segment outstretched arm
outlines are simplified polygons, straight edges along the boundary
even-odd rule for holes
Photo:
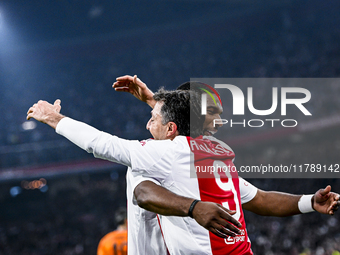
[[[242,205],[242,208],[260,215],[269,216],[275,216],[282,217],[289,216],[302,213],[299,208],[299,202],[302,196],[279,192],[258,190],[256,196],[250,201]],[[333,215],[338,208],[340,204],[339,199],[339,194],[330,191],[332,187],[328,186],[324,189],[320,189],[312,196],[306,200],[300,202],[300,209],[301,207],[301,202],[305,204],[306,206],[319,212],[325,214]]]
[[[93,153],[95,157],[119,163],[127,166],[131,166],[131,159],[129,151],[130,144],[139,144],[139,142],[126,140],[100,131],[93,127],[85,123],[68,118],[59,113],[61,108],[59,99],[54,102],[53,105],[45,101],[40,101],[32,106],[27,113],[27,120],[33,118],[54,128],[58,134],[62,135],[76,145],[90,153]]]
[[[248,202],[242,205],[243,209],[250,211],[259,215],[268,216],[277,216],[281,217],[294,215],[300,213],[298,206],[298,202],[301,196],[299,195],[293,195],[285,193],[278,192],[272,191],[265,191],[258,189],[256,196]]]
[[[149,211],[155,212],[155,213],[167,216],[179,216],[183,217],[188,216],[189,209],[194,199],[180,196],[150,181],[144,181],[137,185],[134,191],[134,194],[137,200],[139,206]],[[226,238],[226,236],[234,236],[240,233],[239,229],[236,227],[242,227],[241,223],[240,223],[231,216],[237,212],[226,209],[217,203],[199,201],[194,208],[192,212],[193,218],[202,226],[216,235],[222,238]]]
[[[156,102],[153,98],[154,93],[148,88],[146,84],[142,82],[138,77],[137,79],[137,75],[132,76],[128,75],[127,75],[116,78],[116,83],[113,83],[112,87],[117,91],[128,92],[135,96],[138,99],[146,103],[152,108],[153,108],[156,103]]]

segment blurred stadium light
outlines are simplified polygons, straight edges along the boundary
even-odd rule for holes
[[[15,186],[10,189],[10,194],[12,197],[16,197],[18,195],[22,192],[22,190],[19,186]]]
[[[3,12],[1,8],[0,11],[0,46],[4,40],[5,36],[5,27],[3,19]],[[0,49],[1,51],[1,47]]]
[[[2,48],[4,43],[7,41],[10,36],[10,34],[8,26],[5,21],[5,16],[4,11],[0,6],[0,38],[1,48]]]
[[[22,125],[23,130],[32,130],[36,128],[37,124],[35,121],[25,121]]]
[[[5,67],[9,67],[8,64],[12,61],[14,56],[12,55],[14,50],[19,46],[20,40],[16,29],[15,28],[7,18],[8,13],[5,12],[5,9],[1,8],[0,11],[0,56],[6,63]]]
[[[3,20],[2,22],[3,17],[2,19],[2,12],[0,8],[0,32],[2,28],[2,24]]]

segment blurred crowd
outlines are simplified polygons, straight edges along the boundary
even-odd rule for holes
[[[2,191],[0,217],[0,254],[4,255],[19,254],[31,255],[64,254],[96,254],[98,243],[103,236],[117,227],[114,217],[115,210],[122,206],[126,206],[125,183],[125,169],[118,170],[112,173],[86,174],[47,179],[48,190],[44,193],[39,190],[24,190],[14,198],[10,196],[8,190],[15,182],[1,186]]]

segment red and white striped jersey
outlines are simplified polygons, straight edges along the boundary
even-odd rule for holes
[[[142,150],[131,155],[132,167],[132,173],[136,178],[142,176],[155,182],[177,194],[184,196],[217,203],[237,212],[234,216],[242,225],[241,234],[235,237],[230,237],[226,239],[219,238],[202,227],[194,220],[188,217],[180,217],[160,216],[160,220],[163,233],[168,250],[171,255],[186,254],[212,254],[216,255],[229,254],[253,254],[251,250],[241,204],[249,201],[256,195],[257,189],[249,183],[239,177],[233,163],[235,155],[228,145],[212,137],[201,137],[194,139],[182,136],[178,136],[171,143],[167,142],[166,145],[161,141],[150,140],[145,142]],[[144,161],[145,155],[152,155],[161,153],[162,157],[154,160],[152,165]]]

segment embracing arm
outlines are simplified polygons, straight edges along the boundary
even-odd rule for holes
[[[150,181],[144,181],[138,184],[134,190],[135,197],[139,206],[149,211],[155,212],[155,213],[167,216],[178,216],[183,217],[188,216],[189,209],[194,199],[180,196]],[[227,236],[234,236],[240,231],[236,228],[243,226],[231,216],[237,212],[231,211],[215,203],[199,201],[193,209],[192,214],[193,218],[202,226],[216,235],[223,238]]]
[[[142,82],[138,77],[137,79],[137,75],[132,76],[128,75],[126,75],[117,78],[115,83],[111,86],[116,90],[114,91],[124,92],[128,92],[135,96],[138,99],[146,103],[153,109],[156,103],[156,102],[153,97],[154,93],[148,88],[146,84]]]
[[[279,192],[258,190],[256,196],[250,201],[242,205],[242,208],[260,215],[269,216],[274,216],[283,217],[303,213],[304,209],[301,208],[309,208],[312,210],[307,210],[306,212],[314,210],[320,213],[332,215],[334,214],[340,204],[339,199],[339,194],[331,192],[331,186],[327,186],[325,189],[321,189],[316,192],[313,196],[306,196],[296,195],[285,193]]]

